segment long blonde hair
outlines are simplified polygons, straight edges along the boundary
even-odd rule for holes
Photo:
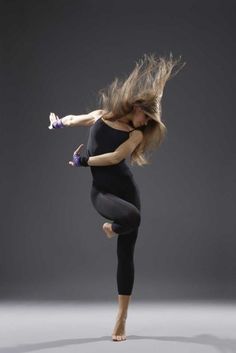
[[[99,101],[102,110],[106,112],[103,116],[104,119],[115,121],[128,114],[132,113],[134,104],[140,106],[145,112],[153,117],[148,123],[143,130],[143,141],[135,148],[130,157],[131,165],[135,164],[142,166],[149,163],[149,158],[154,150],[159,148],[165,137],[167,132],[167,128],[161,120],[162,111],[161,106],[161,100],[166,81],[175,76],[182,68],[186,63],[184,62],[172,73],[173,68],[178,66],[181,60],[181,56],[174,60],[171,52],[169,58],[162,57],[158,57],[152,54],[144,54],[144,58],[137,62],[134,69],[126,79],[120,79],[116,78],[109,86],[98,91]]]

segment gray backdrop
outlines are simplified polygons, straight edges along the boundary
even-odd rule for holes
[[[153,156],[151,165],[143,167],[131,166],[141,192],[142,220],[135,250],[135,280],[133,294],[136,299],[235,299],[236,292],[235,235],[235,132],[235,109],[233,105],[235,92],[235,2],[231,1],[103,1],[70,1],[23,1],[1,1],[1,136],[1,198],[0,295],[2,299],[13,298],[109,300],[117,294],[116,279],[116,239],[108,239],[101,229],[105,220],[95,211],[90,200],[91,176],[89,168],[73,168],[67,165],[77,145],[87,142],[89,127],[81,127],[49,131],[49,112],[55,112],[60,117],[70,114],[82,114],[98,108],[97,91],[108,84],[116,77],[124,77],[133,69],[135,61],[145,53],[153,52],[159,55],[167,55],[171,51],[175,57],[181,55],[187,64],[175,78],[167,83],[162,103],[163,113],[162,117],[168,129],[167,139]]]

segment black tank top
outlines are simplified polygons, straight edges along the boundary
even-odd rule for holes
[[[89,134],[87,144],[87,156],[94,156],[110,152],[114,152],[116,148],[128,139],[130,132],[137,129],[142,130],[144,127],[139,127],[135,129],[128,131],[120,130],[113,128],[104,122],[102,118],[100,118],[90,127]],[[129,167],[124,159],[117,164],[106,166],[90,166],[91,174],[92,172],[93,182],[96,186],[102,190],[109,192],[119,191],[131,186],[134,182],[132,173]]]

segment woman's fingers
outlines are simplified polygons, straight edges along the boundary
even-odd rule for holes
[[[74,154],[79,155],[80,148],[81,149],[84,145],[85,144],[80,144],[78,148],[75,150]],[[67,162],[70,164],[68,165],[75,166],[75,163],[72,161]]]
[[[60,120],[58,116],[56,115],[54,114],[56,113],[50,113],[49,118],[51,123],[52,123],[57,120]]]
[[[49,118],[51,123],[53,123],[56,119],[55,118],[55,114],[54,113],[50,113]]]
[[[50,129],[53,129],[53,125],[52,127],[53,122],[57,120],[57,119],[54,113],[50,113],[49,117],[50,123],[51,124],[47,127]]]
[[[84,144],[80,144],[78,148],[75,150],[74,154],[78,154],[80,150]]]
[[[75,155],[79,155],[79,152],[81,148],[82,148],[84,144],[80,144],[78,148],[75,150],[74,155],[77,154]],[[75,163],[72,161],[67,162],[70,164],[68,165],[75,166]]]
[[[60,121],[60,119],[55,113],[51,112],[49,116],[50,124],[48,127],[49,129],[53,129],[53,123],[56,121]]]

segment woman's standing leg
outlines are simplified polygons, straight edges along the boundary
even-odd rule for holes
[[[118,260],[117,275],[118,295],[131,295],[133,287],[134,281],[134,274],[135,270],[134,261],[134,251],[139,229],[139,227],[136,227],[124,236],[122,235],[118,235],[117,242],[117,256]],[[126,201],[132,203],[136,208],[139,212],[140,217],[139,226],[141,222],[141,204],[139,190],[136,185],[130,192],[126,194]]]
[[[128,308],[131,298],[133,288],[135,271],[134,260],[134,254],[135,246],[138,234],[138,227],[124,236],[118,234],[117,245],[117,255],[118,259],[117,274],[118,298],[118,311],[115,326],[113,330],[112,337],[113,341],[120,341],[126,339],[125,328],[126,321],[128,313]],[[130,195],[126,195],[126,200],[133,203],[141,213],[141,205],[139,191],[137,186],[134,191]]]
[[[108,193],[103,193],[93,186],[91,192],[91,199],[94,206],[99,213],[104,217],[114,221],[113,225],[115,229],[119,229],[122,233],[118,235],[117,244],[117,255],[118,259],[117,274],[118,298],[118,312],[114,329],[112,335],[112,339],[115,341],[120,341],[126,339],[125,332],[125,323],[127,316],[128,307],[133,287],[134,279],[134,250],[141,218],[140,213],[141,209],[139,193],[138,189],[130,190],[130,193],[125,195],[126,200],[123,199],[115,195]]]
[[[119,295],[131,295],[133,287],[134,281],[134,273],[135,269],[134,262],[134,254],[135,244],[137,239],[138,233],[138,228],[131,232],[124,235],[118,235],[117,242],[117,257],[118,261],[117,272],[117,287]]]
[[[112,334],[112,339],[115,341],[126,340],[125,326],[128,313],[128,308],[131,298],[132,291],[133,289],[135,268],[134,263],[134,250],[137,237],[138,233],[138,228],[128,234],[124,235],[118,235],[117,244],[117,255],[118,259],[117,272],[118,300],[118,312],[116,318],[116,322]]]

